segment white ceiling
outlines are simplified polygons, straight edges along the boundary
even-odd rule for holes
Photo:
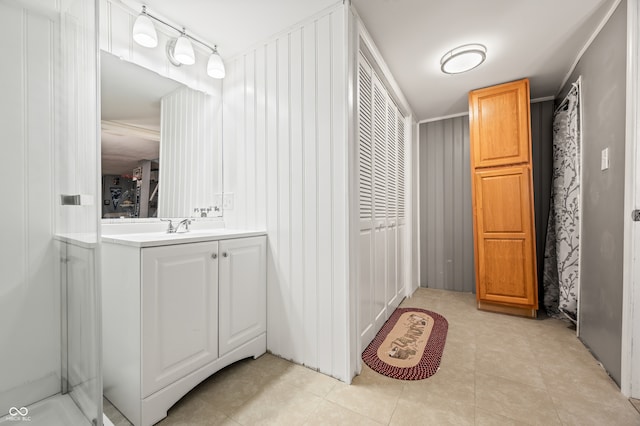
[[[136,10],[141,10],[141,5],[145,4],[149,13],[165,18],[174,25],[185,27],[188,33],[198,36],[211,45],[218,44],[218,51],[223,58],[229,58],[246,51],[257,43],[262,42],[328,7],[343,2],[339,0],[184,0],[180,1],[170,0],[120,0],[126,5]]]
[[[379,0],[352,0],[354,5],[416,115],[416,121],[465,112],[467,108],[467,94],[469,90],[525,77],[530,77],[532,98],[554,96],[581,49],[616,0]],[[218,45],[222,58],[229,58],[240,53],[314,14],[341,1],[334,0],[143,0],[150,12],[166,18],[209,43]],[[440,72],[439,60],[446,51],[465,43],[481,43],[487,46],[487,60],[482,66],[468,73],[457,75],[445,75]],[[121,0],[129,6],[138,9],[142,2],[138,0]]]
[[[352,0],[355,7],[416,115],[417,121],[468,111],[468,91],[525,77],[530,77],[532,99],[556,95],[565,76],[575,61],[578,54],[616,0],[457,0],[437,1],[415,0]],[[487,60],[483,65],[467,73],[455,75],[445,75],[440,70],[440,59],[448,50],[467,43],[481,43],[487,47]]]

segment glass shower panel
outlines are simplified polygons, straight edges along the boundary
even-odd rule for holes
[[[5,185],[4,207],[0,211],[0,223],[4,224],[0,246],[0,424],[13,424],[17,421],[28,421],[32,425],[102,425],[101,341],[98,238],[99,230],[98,198],[97,85],[97,37],[96,0],[0,0],[0,48],[4,62],[0,70],[0,122],[3,154],[0,158],[0,177]]]
[[[59,108],[61,120],[59,138],[56,142],[56,184],[59,196],[56,229],[61,241],[62,276],[62,392],[69,395],[87,418],[96,424],[101,424],[102,418],[101,337],[101,305],[99,287],[99,202],[98,136],[97,23],[96,14],[97,6],[95,0],[68,0],[62,2],[60,18],[60,39],[61,73],[59,81]]]

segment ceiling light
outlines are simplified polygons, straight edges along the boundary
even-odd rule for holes
[[[442,72],[448,74],[456,74],[469,71],[477,67],[485,61],[487,49],[484,45],[478,44],[468,44],[466,45],[460,46],[445,53],[440,61]]]
[[[173,56],[176,60],[182,64],[191,65],[195,63],[195,55],[191,41],[187,38],[185,32],[184,27],[182,34],[176,41],[175,45],[173,49]]]
[[[207,74],[213,78],[220,79],[225,77],[226,73],[224,64],[217,50],[217,46],[214,46],[213,51],[209,58],[207,66]]]
[[[142,12],[136,19],[133,29],[133,38],[139,44],[146,47],[156,47],[158,43],[158,39],[153,20],[172,29],[179,33],[178,38],[170,38],[166,45],[166,52],[169,60],[174,66],[191,65],[195,63],[195,54],[192,42],[197,43],[212,51],[207,64],[207,74],[214,78],[224,78],[226,73],[224,64],[217,50],[217,45],[212,48],[209,45],[194,37],[186,34],[186,30],[183,26],[181,30],[173,25],[159,18],[148,13],[145,6],[142,6]]]
[[[141,14],[136,19],[133,28],[133,39],[139,44],[144,47],[153,48],[157,46],[158,42],[157,34],[151,18],[146,14],[146,6],[143,6]]]

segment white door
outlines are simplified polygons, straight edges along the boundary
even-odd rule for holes
[[[387,212],[386,222],[387,230],[387,289],[386,293],[387,311],[387,319],[399,304],[397,294],[397,249],[398,245],[397,238],[397,171],[398,162],[397,141],[397,108],[391,98],[387,94],[387,128],[386,139],[387,157],[386,190]]]
[[[386,138],[387,116],[387,111],[386,107],[387,99],[386,89],[375,73],[373,73],[373,109],[372,113],[373,123],[373,173],[374,225],[375,229],[374,236],[374,303],[375,327],[377,333],[387,319],[387,236],[387,175],[386,171],[387,165],[387,142]]]
[[[218,242],[207,242],[147,248],[142,249],[142,394],[146,397],[172,383],[176,380],[218,358],[218,262],[217,258]]]
[[[397,130],[397,151],[398,155],[397,176],[397,185],[398,189],[397,196],[398,209],[397,214],[397,284],[396,288],[397,292],[397,303],[399,304],[405,296],[405,282],[406,276],[405,271],[407,263],[405,257],[411,254],[406,251],[405,245],[407,240],[406,233],[406,165],[407,160],[406,155],[406,140],[407,134],[406,130],[405,117],[398,111],[397,119],[398,123]]]
[[[372,92],[372,69],[364,57],[360,54],[358,65],[358,141],[359,219],[360,227],[359,231],[358,254],[358,329],[360,341],[360,350],[364,350],[375,336],[377,331],[374,326],[375,321],[374,304],[375,295],[374,291],[373,250],[374,245],[373,196],[373,163]]]
[[[220,298],[219,317],[219,348],[220,356],[224,355],[266,331],[266,237],[243,238],[221,241],[219,245],[219,294]]]

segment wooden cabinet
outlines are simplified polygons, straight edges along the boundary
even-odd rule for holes
[[[209,242],[146,248],[142,250],[142,356],[143,362],[142,381],[142,396],[146,397],[172,383],[178,379],[218,358],[218,241]]]
[[[220,257],[219,288],[220,301],[219,320],[219,353],[223,356],[244,343],[266,332],[266,241],[265,237],[256,237],[221,241],[219,248]]]
[[[135,238],[122,244],[104,243],[102,247],[104,396],[136,426],[155,424],[164,417],[171,406],[200,382],[224,367],[243,358],[261,356],[266,350],[266,236],[249,237],[154,246],[138,246]]]
[[[472,168],[491,167],[515,164],[529,164],[531,156],[530,139],[530,121],[529,88],[528,80],[518,81],[473,91],[469,94],[471,145],[471,158]]]
[[[529,86],[527,79],[470,92],[469,96],[471,145],[471,165],[477,298],[479,308],[489,310],[534,317],[538,308],[531,151],[529,100]]]

